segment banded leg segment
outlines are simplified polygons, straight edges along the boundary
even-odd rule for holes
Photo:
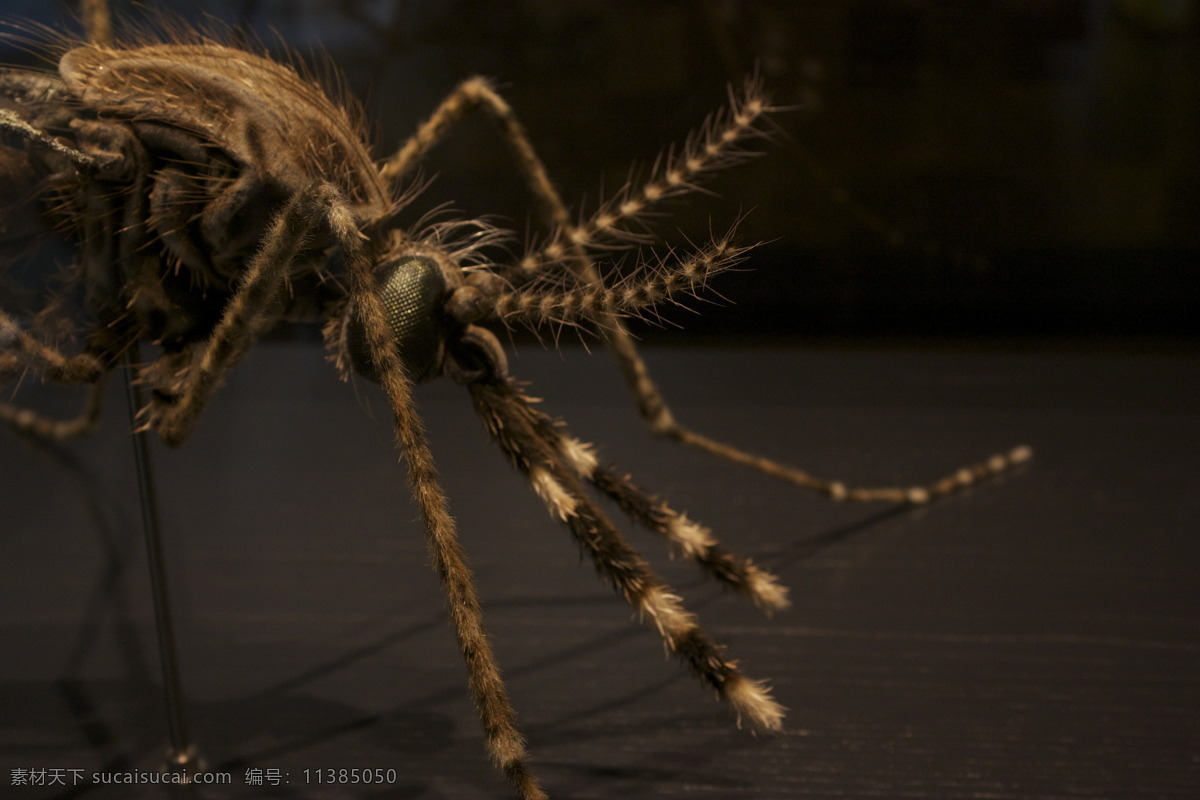
[[[350,287],[351,305],[359,310],[370,355],[393,413],[396,442],[407,463],[409,484],[422,516],[431,556],[447,597],[450,616],[468,672],[468,685],[481,719],[490,756],[525,800],[543,800],[546,796],[525,765],[525,744],[483,624],[482,609],[434,463],[425,432],[411,395],[411,388],[390,330],[369,255],[351,209],[335,187],[322,183],[294,196],[277,217],[199,357],[187,373],[173,402],[152,406],[146,427],[156,430],[167,442],[178,444],[191,432],[200,413],[225,374],[238,362],[258,334],[278,298],[295,257],[308,237],[319,229],[329,230],[337,241]]]
[[[746,596],[766,615],[789,607],[788,591],[775,575],[761,568],[751,560],[731,553],[719,544],[709,529],[696,523],[670,507],[666,502],[645,493],[627,478],[606,467],[597,466],[587,477],[595,486],[614,500],[621,508],[650,529],[663,535],[680,548],[684,556],[694,561],[711,576],[725,585]]]
[[[623,510],[649,529],[662,535],[679,548],[684,556],[694,561],[712,577],[749,598],[766,614],[789,607],[787,590],[774,575],[760,568],[750,560],[728,552],[716,540],[709,529],[689,519],[686,515],[671,508],[668,503],[647,493],[633,483],[629,476],[618,473],[613,467],[602,465],[590,445],[566,435],[552,419],[535,409],[529,408],[530,419],[541,439],[556,450],[564,463],[570,466],[579,478],[590,483],[614,501]]]
[[[767,458],[749,453],[684,428],[671,420],[671,425],[662,432],[669,437],[712,454],[743,465],[838,501],[863,502],[886,502],[914,505],[922,504],[971,486],[982,480],[999,474],[1032,458],[1032,450],[1026,446],[1019,446],[1006,453],[994,455],[986,460],[963,468],[934,482],[920,486],[898,487],[850,487],[841,481],[818,477]]]
[[[525,259],[519,272],[532,276],[553,265],[564,265],[588,286],[602,287],[602,280],[589,249],[623,243],[643,243],[647,239],[630,228],[661,202],[696,190],[698,182],[746,158],[738,143],[759,134],[760,119],[772,111],[757,81],[749,80],[741,94],[732,98],[729,111],[712,119],[675,154],[671,153],[654,168],[648,181],[636,189],[630,185],[604,204],[589,218],[576,225],[536,151],[511,108],[484,79],[475,78],[462,83],[383,167],[383,175],[393,185],[410,172],[449,131],[475,109],[483,109],[497,120],[520,173],[540,206],[543,223],[551,234],[545,246]],[[1033,451],[1023,446],[961,469],[928,485],[903,487],[851,487],[842,481],[820,477],[706,436],[678,423],[638,351],[633,338],[618,315],[605,315],[594,323],[609,345],[641,415],[654,433],[836,500],[917,504],[963,489],[1030,459]]]
[[[745,715],[754,725],[769,730],[781,730],[784,710],[771,696],[766,684],[746,677],[684,607],[678,596],[661,580],[590,499],[559,448],[557,438],[546,435],[547,418],[537,412],[509,380],[473,383],[469,390],[491,436],[544,501],[553,516],[565,524],[604,578],[644,617],[652,619],[669,650],[687,664],[692,671],[734,709],[740,720]]]

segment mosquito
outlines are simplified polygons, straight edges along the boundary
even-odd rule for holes
[[[916,504],[961,489],[1029,458],[1028,448],[1017,448],[922,487],[854,488],[801,471],[694,432],[676,421],[635,346],[624,320],[702,292],[709,279],[745,260],[748,250],[729,235],[665,257],[642,256],[622,272],[611,261],[615,249],[645,253],[653,242],[647,220],[749,155],[748,144],[764,136],[773,108],[757,78],[730,92],[730,103],[659,161],[644,179],[629,183],[581,219],[566,206],[514,111],[488,80],[477,77],[461,82],[394,153],[381,159],[373,155],[356,110],[329,95],[303,68],[200,34],[174,29],[163,39],[114,37],[105,0],[84,0],[85,41],[59,40],[56,70],[0,69],[0,169],[9,197],[0,208],[11,240],[61,236],[73,247],[74,259],[56,279],[83,292],[86,315],[55,301],[26,313],[0,308],[0,386],[30,374],[48,382],[87,388],[88,398],[78,417],[54,420],[27,408],[0,403],[0,418],[23,433],[60,441],[87,433],[97,421],[104,380],[140,340],[154,343],[157,355],[134,370],[150,399],[139,415],[140,428],[175,446],[187,440],[216,388],[258,338],[287,318],[297,297],[322,311],[324,341],[341,376],[361,375],[380,384],[393,414],[395,438],[443,588],[491,759],[524,800],[547,797],[528,767],[525,743],[485,629],[479,600],[413,399],[414,384],[446,376],[465,386],[490,436],[617,593],[660,634],[667,648],[743,720],[768,732],[782,729],[785,711],[764,682],[745,675],[602,511],[592,490],[671,543],[710,576],[770,613],[788,606],[787,590],[773,574],[724,548],[709,530],[598,459],[595,448],[539,409],[509,373],[496,326],[574,327],[597,336],[611,348],[646,423],[658,434],[836,499]],[[495,260],[493,245],[512,236],[479,219],[430,219],[406,229],[396,219],[419,198],[417,168],[455,125],[475,114],[490,117],[531,197],[541,230],[523,256]],[[76,333],[76,346],[58,345],[63,329]]]

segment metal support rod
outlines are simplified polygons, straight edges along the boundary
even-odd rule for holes
[[[188,731],[176,651],[167,577],[163,553],[155,488],[146,435],[136,432],[137,414],[143,405],[142,393],[136,381],[134,366],[139,360],[137,342],[125,354],[127,400],[142,515],[161,664],[170,747],[167,758],[167,769],[191,772],[198,768],[198,756]]]

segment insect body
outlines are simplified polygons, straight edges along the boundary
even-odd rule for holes
[[[327,346],[344,376],[354,371],[380,383],[393,413],[396,435],[450,610],[491,756],[524,799],[545,796],[526,766],[522,738],[484,630],[481,609],[411,395],[412,383],[447,374],[466,386],[492,438],[618,593],[659,631],[669,650],[745,720],[762,729],[780,729],[784,712],[764,684],[745,676],[590,498],[588,484],[673,545],[710,575],[769,612],[787,606],[786,591],[768,571],[725,550],[707,529],[639,488],[538,409],[507,374],[503,350],[488,324],[571,324],[602,333],[611,344],[649,424],[664,435],[835,497],[915,502],[962,487],[1028,456],[1020,449],[921,489],[849,489],[712,440],[676,424],[619,319],[698,289],[710,276],[740,261],[745,251],[723,237],[673,261],[647,261],[615,281],[603,273],[600,256],[615,243],[641,243],[645,216],[692,191],[706,176],[741,160],[743,142],[758,135],[769,105],[755,81],[639,185],[628,185],[583,221],[574,222],[512,111],[484,79],[462,83],[394,155],[377,161],[350,113],[290,66],[210,40],[111,46],[97,17],[90,19],[91,41],[64,51],[57,72],[0,71],[0,130],[6,174],[36,189],[34,218],[64,235],[77,252],[73,277],[83,290],[90,319],[80,320],[50,304],[27,320],[0,308],[0,383],[30,372],[52,382],[98,386],[136,340],[149,339],[160,348],[156,359],[138,366],[138,379],[152,390],[142,425],[173,445],[184,442],[221,379],[258,336],[285,317],[297,300],[321,310]],[[488,259],[489,248],[502,234],[479,220],[435,222],[404,230],[394,218],[416,196],[402,187],[428,151],[464,116],[478,111],[493,117],[542,215],[544,235],[519,261]],[[85,432],[97,418],[99,390],[92,388],[92,401],[77,420],[52,420],[13,405],[0,405],[0,416],[22,432],[62,439]],[[38,333],[49,317],[80,330],[83,344],[71,350]]]
[[[162,45],[123,50],[84,46],[68,51],[60,61],[61,83],[40,86],[40,96],[15,98],[36,127],[42,116],[71,108],[71,117],[58,123],[79,154],[56,154],[55,189],[66,197],[60,212],[67,220],[89,219],[88,228],[77,233],[87,284],[94,295],[108,294],[100,323],[148,334],[174,352],[208,336],[233,292],[233,288],[287,200],[322,182],[336,188],[360,228],[383,217],[391,206],[375,168],[345,113],[291,70],[265,58],[211,43],[192,46]],[[316,228],[297,264],[316,258],[334,242],[328,232]]]

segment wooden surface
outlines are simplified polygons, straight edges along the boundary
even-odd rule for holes
[[[640,426],[607,356],[526,348],[512,366],[577,435],[718,534],[727,545],[776,571],[792,589],[793,609],[770,620],[707,582],[648,533],[630,533],[751,675],[770,679],[790,714],[782,736],[752,736],[664,654],[660,643],[605,586],[485,437],[459,386],[430,385],[418,395],[539,775],[558,798],[1059,797],[1190,797],[1200,788],[1200,617],[1198,613],[1200,360],[1191,355],[772,349],[652,349],[648,358],[681,419],[704,431],[805,467],[864,482],[928,479],[1018,443],[1034,445],[1036,461],[1004,478],[919,510],[837,505],[652,437]],[[312,343],[259,344],[218,396],[193,439],[177,452],[154,446],[190,723],[211,768],[231,774],[232,786],[196,789],[194,797],[371,798],[505,798],[508,791],[488,763],[376,387],[340,385]],[[54,449],[0,432],[0,798],[162,797],[158,789],[94,786],[90,775],[153,765],[164,748],[165,727],[121,385],[113,385],[102,431],[88,440]],[[350,787],[305,783],[304,769],[397,769],[392,786]],[[87,779],[67,787],[13,787],[13,769],[84,769]],[[248,768],[287,773],[286,787],[247,786]],[[35,389],[21,394],[45,408],[71,408],[72,399]]]

